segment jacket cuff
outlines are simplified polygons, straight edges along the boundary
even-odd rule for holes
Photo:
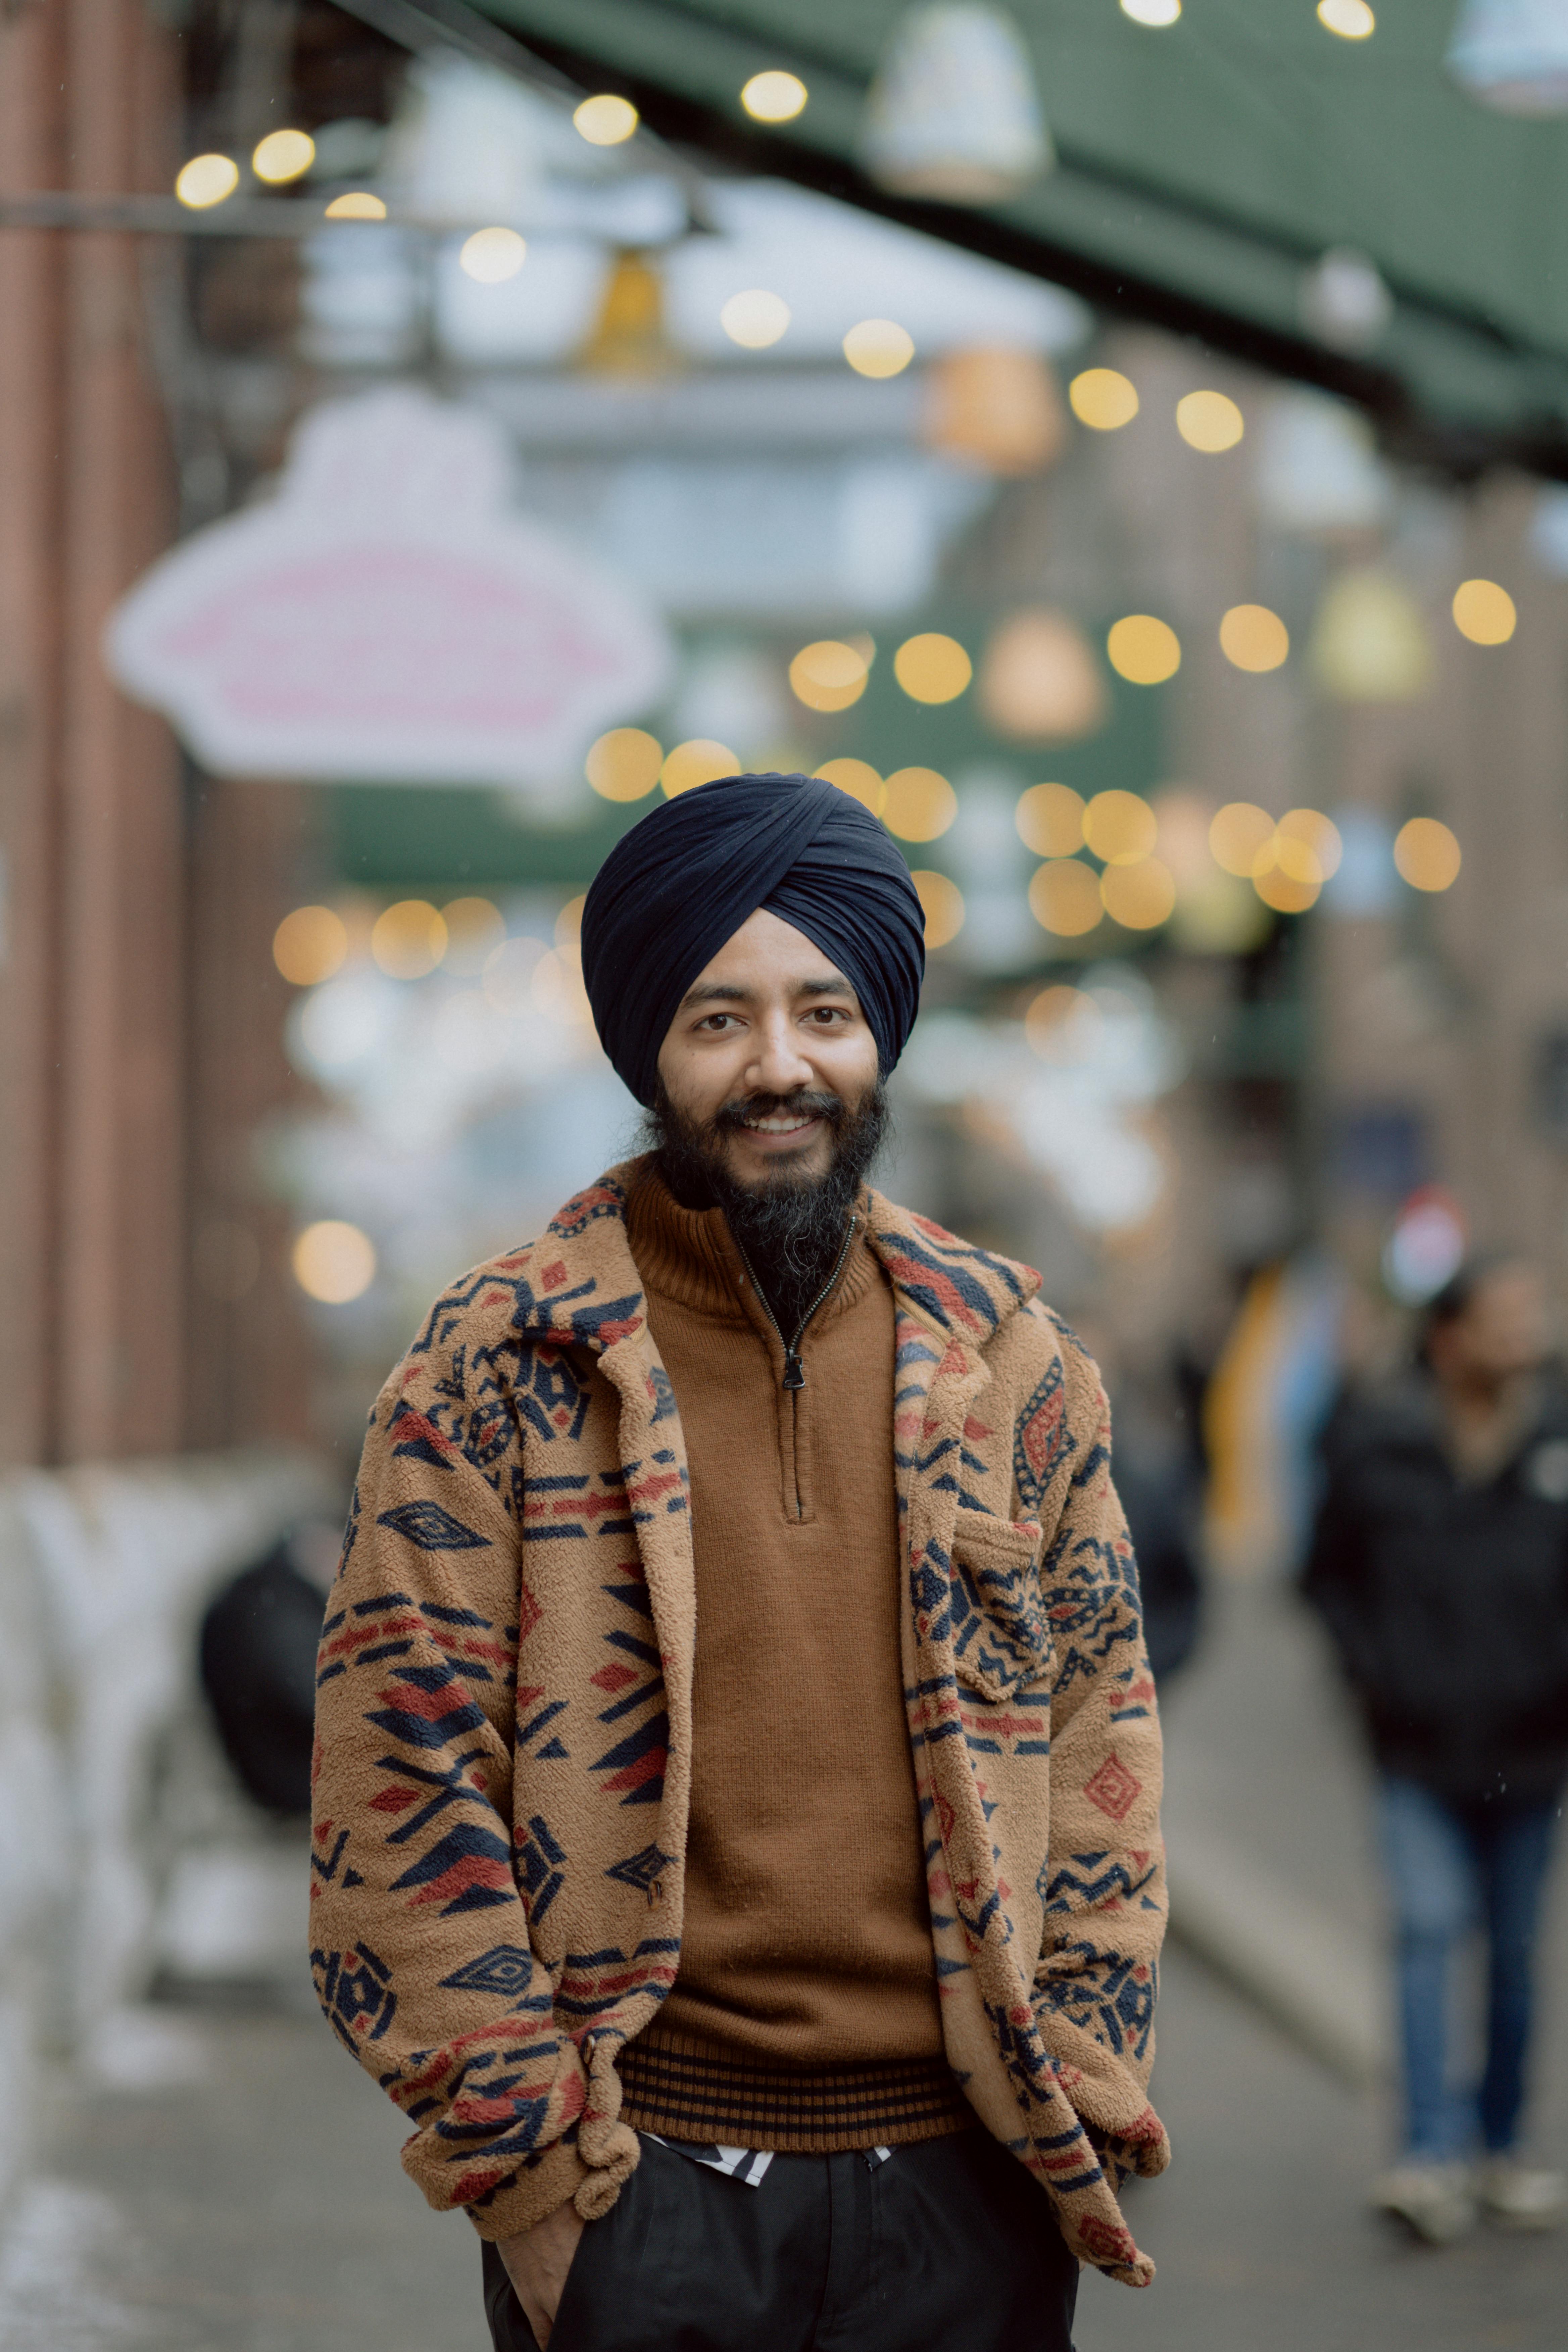
[[[573,2199],[583,2183],[595,2176],[572,2147],[558,2142],[535,2164],[497,2189],[482,2206],[468,2206],[464,2210],[481,2239],[494,2242],[530,2229]]]

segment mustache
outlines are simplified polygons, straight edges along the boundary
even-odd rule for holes
[[[786,1095],[755,1094],[724,1104],[715,1115],[710,1124],[719,1132],[732,1132],[744,1127],[750,1119],[777,1116],[819,1117],[837,1128],[844,1122],[848,1109],[839,1096],[801,1088]]]

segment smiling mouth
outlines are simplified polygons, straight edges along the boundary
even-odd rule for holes
[[[745,1118],[740,1123],[750,1130],[764,1134],[784,1135],[798,1132],[817,1122],[821,1114],[814,1113],[782,1113]]]

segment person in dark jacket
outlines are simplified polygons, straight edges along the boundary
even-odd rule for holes
[[[1461,2235],[1482,2207],[1512,2227],[1552,2227],[1565,2207],[1563,2177],[1522,2163],[1518,2149],[1531,2018],[1533,1948],[1568,1760],[1568,1391],[1546,1362],[1544,1298],[1539,1276],[1519,1261],[1491,1260],[1461,1271],[1430,1306],[1418,1367],[1382,1393],[1346,1396],[1324,1438],[1325,1478],[1303,1590],[1325,1621],[1361,1708],[1381,1776],[1380,1821],[1394,1910],[1405,2109],[1405,2153],[1373,2200],[1434,2243]],[[1489,1961],[1486,2066],[1478,2098],[1460,2100],[1448,2088],[1446,2022],[1451,1958],[1461,1937],[1478,1920],[1486,1929]]]

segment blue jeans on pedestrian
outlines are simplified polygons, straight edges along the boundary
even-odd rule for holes
[[[1453,1804],[1414,1781],[1390,1777],[1383,1782],[1380,1805],[1382,1839],[1394,1898],[1397,1981],[1405,2086],[1406,2153],[1417,2161],[1448,2161],[1467,2155],[1478,2136],[1488,2153],[1507,2154],[1518,2138],[1532,2010],[1532,1965],[1543,1891],[1560,1807],[1555,1800],[1520,1806]],[[1462,2098],[1450,2086],[1447,2053],[1451,1965],[1458,1943],[1477,1926],[1485,1929],[1488,1949],[1487,2056],[1479,2095]]]

